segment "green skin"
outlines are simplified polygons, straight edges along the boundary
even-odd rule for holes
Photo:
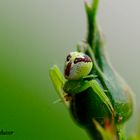
[[[93,67],[89,75],[81,66],[82,74],[78,78],[78,73],[76,73],[76,78],[71,78],[65,75],[66,81],[56,65],[50,71],[50,75],[55,88],[59,95],[61,99],[70,110],[71,114],[74,119],[78,124],[86,129],[93,139],[98,140],[103,140],[95,125],[94,123],[93,123],[95,119],[101,126],[106,127],[106,120],[109,120],[110,125],[113,124],[114,128],[114,132],[117,136],[118,140],[125,140],[123,132],[123,127],[125,122],[129,119],[132,114],[133,110],[133,98],[131,89],[127,85],[112,67],[107,57],[104,47],[104,43],[102,35],[96,23],[95,17],[98,3],[98,0],[94,0],[92,6],[88,6],[86,2],[85,5],[87,14],[88,24],[88,33],[87,40],[81,43],[77,50],[88,55],[89,55],[93,63]],[[80,57],[75,55],[71,61],[74,61],[76,57]],[[75,77],[74,72],[78,72],[76,70],[72,72],[72,76]],[[65,66],[66,68],[69,62],[65,62]],[[84,66],[89,68],[86,62]]]
[[[115,89],[112,89],[114,86],[111,83],[114,83],[112,80],[110,84],[109,80],[106,78],[106,75],[98,68],[97,63],[95,61],[93,62],[93,68],[91,72],[98,74],[99,76],[93,74],[87,75],[87,72],[83,71],[83,77],[79,78],[79,79],[69,79],[69,77],[67,77],[67,81],[65,81],[58,68],[55,66],[51,69],[50,74],[55,87],[56,87],[57,92],[58,92],[62,100],[64,101],[66,104],[70,104],[69,108],[71,113],[76,122],[81,126],[84,127],[89,133],[93,137],[95,138],[95,140],[98,139],[99,140],[103,139],[101,138],[101,135],[98,132],[93,122],[95,120],[98,121],[99,124],[102,125],[104,128],[106,124],[106,120],[109,120],[111,126],[112,123],[115,123],[116,128],[114,128],[117,134],[117,131],[119,131],[117,135],[121,134],[121,130],[119,126],[122,125],[131,115],[132,114],[132,100],[131,100],[131,94],[129,94],[129,92],[126,92],[120,88],[117,89],[117,94],[114,94],[116,92]],[[106,83],[109,85],[109,88],[104,88],[104,86]],[[90,54],[91,49],[88,47],[87,51]],[[102,84],[101,78],[104,79],[104,84]],[[91,55],[93,57],[92,60],[94,60],[93,52]],[[80,63],[83,63],[83,62],[78,63],[79,66],[81,66]],[[65,64],[65,67],[67,67],[68,63]],[[113,92],[112,93],[110,91],[114,90],[115,92]],[[84,63],[85,66],[87,65],[87,63]],[[115,83],[117,87],[118,86],[117,83]],[[121,84],[121,87],[124,86]],[[81,72],[83,67],[81,68]],[[66,100],[66,97],[67,97],[67,100]],[[74,59],[72,61],[74,61]],[[113,80],[115,80],[114,78]],[[75,58],[76,58],[76,55]],[[121,138],[124,139],[124,138]]]
[[[105,93],[100,83],[100,86],[98,81],[97,83],[97,75],[88,75],[91,70],[92,66],[94,63],[94,61],[92,65],[91,59],[89,57],[89,62],[85,61],[84,54],[76,52],[73,52],[68,55],[69,60],[66,60],[65,64],[65,68],[64,73],[66,73],[68,67],[69,69],[69,75],[65,75],[65,76],[67,80],[64,85],[63,89],[66,94],[67,92],[67,97],[71,97],[70,98],[71,111],[76,120],[78,120],[80,125],[81,124],[83,123],[85,125],[92,124],[93,119],[99,118],[103,124],[103,120],[101,120],[109,115],[110,115],[110,119],[111,117],[113,118],[115,114],[113,107],[109,99]],[[97,113],[98,108],[99,109],[103,110],[103,114],[102,111],[99,113]],[[78,63],[74,63],[74,61],[79,59],[80,60]],[[69,67],[69,64],[71,64],[71,67]],[[86,58],[88,57],[87,55]],[[90,110],[89,108],[90,106]]]

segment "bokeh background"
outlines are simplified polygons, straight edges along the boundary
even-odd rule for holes
[[[49,69],[53,64],[57,64],[63,72],[64,59],[67,53],[76,49],[76,43],[86,37],[86,18],[84,8],[83,0],[4,0],[0,0],[0,130],[14,130],[15,134],[11,136],[0,136],[0,139],[11,140],[55,140],[55,139],[62,140],[89,140],[89,138],[84,130],[78,127],[71,118],[67,109],[66,109],[62,103],[54,104],[53,103],[58,97],[51,83],[49,76]],[[107,48],[113,65],[117,70],[126,80],[136,94],[137,108],[136,112],[139,112],[139,105],[140,107],[139,99],[140,97],[139,92],[140,88],[139,84],[140,76],[139,71],[140,73],[140,46],[139,48],[140,41],[139,36],[140,38],[140,0],[135,0],[131,1],[125,0],[101,0],[98,15],[98,20],[106,37],[107,43]],[[128,122],[127,131],[129,134],[135,130],[135,123],[138,113],[135,113],[132,119]]]

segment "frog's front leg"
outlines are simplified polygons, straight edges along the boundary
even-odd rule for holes
[[[104,91],[97,82],[97,81],[93,79],[88,81],[87,79],[81,79],[79,80],[72,80],[66,81],[66,83],[64,85],[64,91],[68,93],[68,96],[69,94],[71,98],[70,105],[70,111],[72,115],[72,116],[80,126],[84,127],[89,133],[91,135],[95,138],[98,139],[102,140],[100,137],[100,135],[96,128],[93,120],[94,120],[98,121],[100,125],[104,126],[105,124],[105,120],[108,119],[110,120],[110,123],[113,122],[114,110],[110,101]]]
[[[81,92],[88,90],[86,89],[92,88],[93,92],[93,94],[96,94],[100,99],[102,103],[104,103],[112,115],[113,117],[114,115],[114,110],[112,105],[109,99],[106,94],[105,94],[103,90],[100,86],[96,81],[97,80],[89,80],[91,81],[85,80],[84,78],[79,80],[74,80],[66,81],[66,83],[64,85],[64,90],[67,94],[68,92],[69,97],[71,95],[72,97],[76,95],[77,94],[83,93]],[[88,95],[88,92],[87,93]]]
[[[92,80],[90,81],[89,82],[90,86],[94,92],[95,93],[96,93],[101,100],[103,102],[104,102],[108,109],[112,115],[112,118],[116,117],[115,116],[114,108],[113,107],[110,100],[107,96],[103,90],[99,85],[97,82],[98,81]]]
[[[69,106],[68,98],[67,100],[66,98],[67,94],[64,92],[63,88],[65,81],[65,80],[59,69],[55,64],[50,70],[50,75],[51,79],[56,91],[60,97],[60,98],[68,108]]]

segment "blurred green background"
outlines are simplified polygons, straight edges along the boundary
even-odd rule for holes
[[[49,69],[53,64],[57,64],[63,72],[64,59],[67,53],[76,49],[76,44],[86,36],[86,18],[85,16],[83,0],[11,0],[1,0],[0,3],[0,130],[13,130],[15,133],[11,136],[0,136],[0,139],[11,140],[52,140],[56,139],[61,140],[89,140],[89,138],[84,130],[78,127],[71,118],[67,109],[66,109],[62,103],[54,104],[53,103],[58,97],[51,83],[49,76]],[[139,27],[140,23],[140,13],[139,9],[140,1],[136,0],[131,1],[125,0],[120,0],[114,1],[108,0],[100,1],[100,6],[98,18],[103,31],[106,35],[108,49],[112,63],[119,73],[125,78],[136,94],[137,106],[137,113],[139,110],[139,92],[140,66],[139,62],[140,56],[140,50],[139,46],[140,42],[139,35],[140,37],[140,31]],[[137,114],[135,114],[128,124],[127,129],[128,132],[134,131],[135,122]]]

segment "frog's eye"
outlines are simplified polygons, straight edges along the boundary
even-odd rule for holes
[[[70,59],[71,57],[70,53],[66,58],[67,63]]]
[[[75,58],[74,63],[74,64],[78,63],[78,58]]]

